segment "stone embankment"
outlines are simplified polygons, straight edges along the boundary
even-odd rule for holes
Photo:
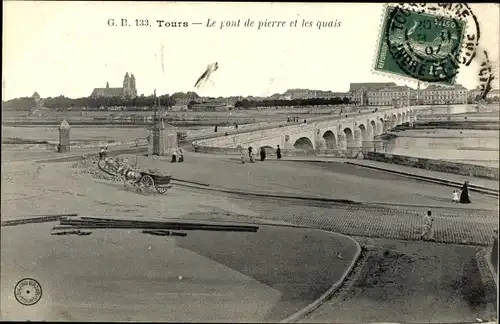
[[[367,159],[382,162],[407,166],[434,171],[444,172],[462,175],[495,180],[499,179],[499,169],[491,167],[446,161],[421,158],[406,156],[396,155],[385,153],[368,152],[363,156]]]

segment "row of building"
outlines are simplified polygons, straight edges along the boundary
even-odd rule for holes
[[[319,91],[303,89],[295,89],[289,90],[278,99],[295,99],[318,98],[349,98],[354,104],[365,106],[384,106],[393,105],[399,101],[403,101],[415,105],[463,104],[475,102],[477,97],[480,93],[480,89],[469,90],[459,84],[450,87],[446,87],[437,85],[430,85],[424,89],[420,89],[420,85],[416,90],[407,86],[399,86],[393,82],[387,82],[385,83],[351,83],[349,91],[344,92]],[[499,89],[488,92],[487,98],[494,98],[499,96]]]

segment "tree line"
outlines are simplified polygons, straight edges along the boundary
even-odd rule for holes
[[[50,109],[55,109],[80,108],[84,107],[90,109],[97,109],[100,107],[106,107],[121,106],[129,108],[138,107],[153,107],[155,104],[155,98],[152,94],[151,96],[141,96],[133,98],[113,97],[98,97],[100,98],[86,97],[78,98],[74,99],[63,96],[53,97],[49,97],[43,100],[43,106]],[[7,109],[22,110],[28,110],[36,108],[36,103],[34,99],[30,97],[22,97],[3,102],[2,107]],[[157,97],[157,105],[169,107],[175,105],[175,99],[168,95],[162,95]]]
[[[336,97],[334,98],[319,98],[297,99],[288,100],[276,99],[256,100],[252,100],[244,99],[235,103],[235,108],[239,108],[246,109],[260,107],[272,107],[295,106],[305,106],[328,105],[334,105],[349,104],[351,103],[350,99],[345,97],[343,98]]]

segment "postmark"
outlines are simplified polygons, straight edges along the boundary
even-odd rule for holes
[[[398,6],[387,6],[385,14],[383,31],[381,35],[383,39],[380,44],[379,55],[377,61],[376,70],[384,72],[406,76],[426,82],[437,82],[452,85],[459,70],[461,46],[465,29],[465,23],[457,19],[435,15],[424,12],[417,12]]]
[[[17,283],[14,289],[14,294],[17,301],[21,304],[26,306],[30,306],[34,305],[39,302],[42,296],[42,288],[38,281],[34,279],[30,278],[24,278]]]
[[[453,85],[461,67],[468,67],[476,56],[479,46],[480,32],[478,20],[468,5],[463,3],[458,4],[440,3],[435,4],[419,3],[402,3],[388,5],[385,9],[375,63],[374,71],[429,83],[433,82],[445,85]]]
[[[478,100],[485,100],[487,95],[492,89],[492,82],[495,78],[492,70],[493,67],[489,59],[487,51],[483,51],[484,58],[481,65],[478,73],[479,79],[479,85],[480,91]]]

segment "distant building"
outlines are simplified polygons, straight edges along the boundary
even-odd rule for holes
[[[371,91],[371,92],[382,89],[386,88],[397,87],[397,84],[393,82],[381,82],[377,83],[350,83],[349,94],[348,98],[352,101],[358,105],[368,106],[369,104],[368,92]]]
[[[286,100],[299,99],[316,99],[314,98],[330,99],[338,97],[342,98],[346,97],[346,93],[342,93],[322,90],[298,89],[288,89],[283,95],[275,94],[273,98],[277,99],[286,98],[290,98]]]
[[[459,84],[457,84],[452,87],[448,87],[430,84],[426,89],[420,91],[419,95],[419,99],[420,103],[432,105],[437,104],[467,104],[469,95],[469,92],[466,88]]]
[[[404,101],[412,98],[415,90],[407,86],[399,86],[395,85],[379,89],[377,88],[366,91],[367,105],[372,106],[386,106],[393,105],[397,101]]]
[[[136,80],[134,74],[129,75],[128,71],[125,75],[123,82],[123,86],[119,88],[110,88],[108,81],[105,88],[95,88],[90,96],[93,98],[106,97],[136,98],[137,97]]]
[[[380,89],[397,86],[397,84],[393,82],[377,82],[373,83],[350,83],[350,87],[349,91],[351,92],[355,92],[361,90],[369,90]]]
[[[29,101],[30,103],[30,114],[33,115],[39,115],[40,117],[42,110],[44,101],[39,94],[35,91],[31,97]]]
[[[496,89],[489,91],[487,95],[486,94],[486,99],[494,99],[498,100],[500,96],[499,91],[499,89]]]
[[[223,111],[227,111],[229,110],[229,106],[226,102],[216,101],[210,101],[208,102],[192,102],[188,104],[188,108],[192,111]]]

